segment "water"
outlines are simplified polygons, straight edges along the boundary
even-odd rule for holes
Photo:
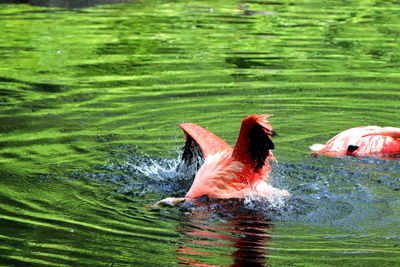
[[[50,1],[3,1],[0,5],[0,241],[0,261],[2,266],[104,266],[173,266],[178,264],[200,266],[292,266],[394,266],[400,263],[400,190],[399,161],[370,158],[344,158],[310,157],[307,146],[325,141],[342,130],[361,125],[399,126],[398,116],[399,104],[400,25],[397,2],[343,1],[253,1],[249,2],[205,1],[152,1]],[[191,184],[191,172],[176,172],[180,149],[184,143],[178,123],[191,121],[208,128],[231,144],[235,143],[242,118],[253,113],[274,113],[270,121],[279,135],[275,140],[277,162],[272,165],[271,183],[292,193],[294,197],[284,202],[265,202],[254,200],[220,202],[203,199],[196,204],[184,204],[177,207],[151,210],[146,207],[166,196],[183,196]]]

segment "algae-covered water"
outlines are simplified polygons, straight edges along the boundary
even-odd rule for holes
[[[210,266],[396,266],[400,264],[400,161],[371,158],[344,158],[310,157],[307,146],[324,142],[340,131],[360,125],[400,126],[400,9],[396,1],[294,1],[284,0],[262,1],[66,1],[59,0],[29,1],[0,1],[0,262],[2,266],[172,266],[177,265]],[[166,196],[183,196],[191,183],[189,173],[175,171],[184,137],[177,125],[182,122],[194,122],[209,129],[231,144],[235,143],[242,118],[253,113],[274,113],[270,121],[279,136],[274,139],[277,162],[272,165],[271,184],[289,190],[293,196],[289,200],[268,202],[249,200],[218,202],[205,200],[201,203],[152,210],[145,207]]]

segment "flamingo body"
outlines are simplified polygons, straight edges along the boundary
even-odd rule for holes
[[[272,114],[260,115],[253,114],[243,119],[238,139],[234,148],[231,148],[226,142],[207,130],[193,123],[184,123],[179,125],[186,134],[187,141],[184,149],[190,154],[190,150],[197,145],[201,150],[204,160],[204,162],[196,174],[193,183],[185,198],[196,198],[206,195],[211,198],[243,198],[252,194],[263,196],[271,195],[273,192],[280,191],[285,195],[289,195],[286,190],[279,190],[274,188],[265,182],[268,177],[270,166],[268,159],[273,159],[273,155],[270,151],[275,147],[270,139],[274,134],[271,127],[266,119]],[[184,151],[183,157],[187,156]]]
[[[366,126],[349,129],[340,133],[332,138],[325,144],[315,144],[310,147],[311,150],[319,154],[324,154],[330,156],[350,155],[359,156],[377,155],[386,154],[400,154],[400,128],[390,127]]]

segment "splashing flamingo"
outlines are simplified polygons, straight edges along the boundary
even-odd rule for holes
[[[205,195],[210,198],[224,199],[231,198],[244,198],[248,196],[253,196],[268,197],[274,195],[289,196],[290,194],[285,190],[276,189],[266,182],[270,169],[270,165],[268,160],[274,160],[272,152],[274,145],[271,139],[275,134],[267,118],[273,115],[268,114],[260,115],[253,114],[243,119],[238,138],[235,147],[233,148],[220,138],[209,131],[193,123],[183,123],[179,125],[186,135],[186,141],[182,158],[186,164],[197,165],[201,165],[196,160],[199,156],[205,160],[199,169],[196,174],[192,185],[184,198],[167,198],[156,203],[156,205],[166,204],[170,205],[190,199],[194,199]]]

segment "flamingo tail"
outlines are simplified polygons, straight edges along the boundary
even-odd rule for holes
[[[317,152],[322,150],[327,146],[323,144],[313,144],[313,145],[309,147],[309,149],[315,152]]]

